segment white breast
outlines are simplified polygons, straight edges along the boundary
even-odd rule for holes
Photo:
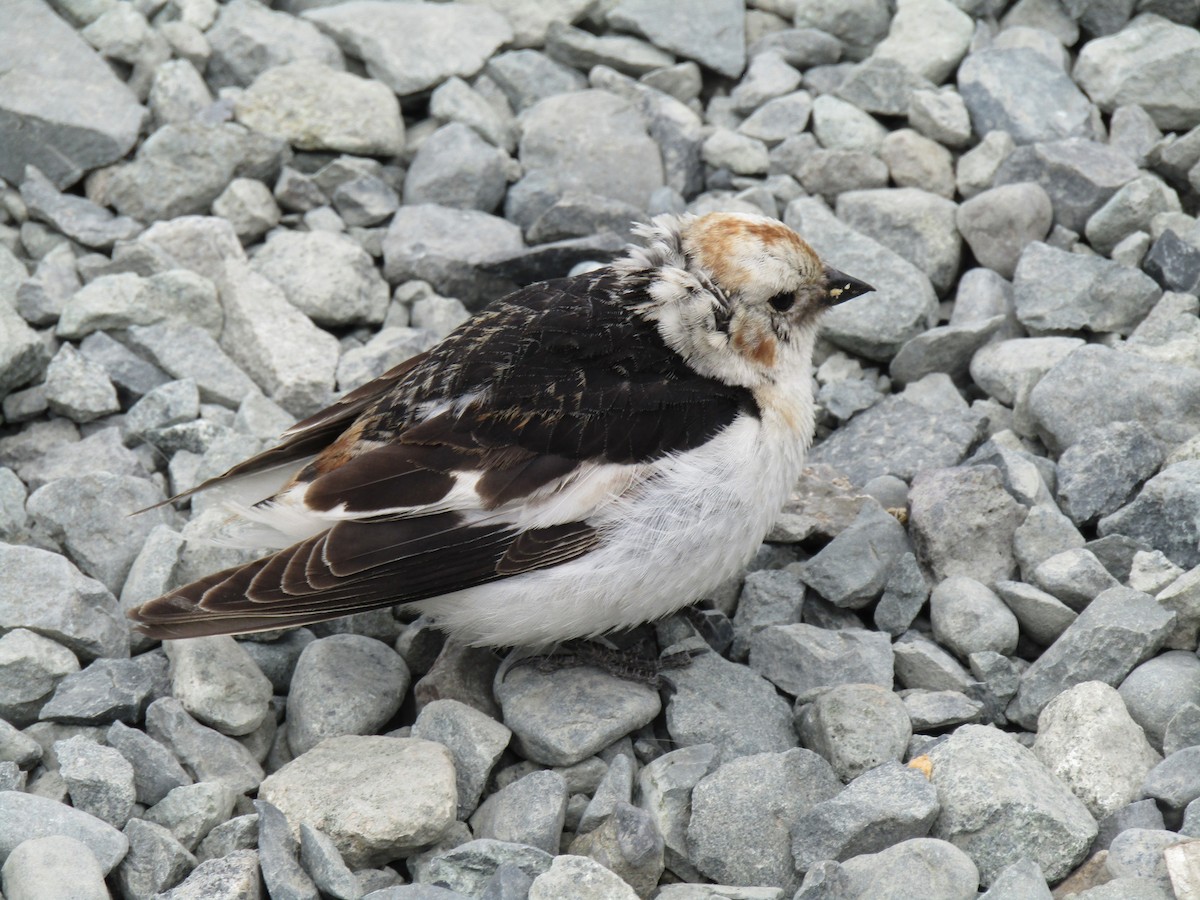
[[[811,427],[811,404],[800,397],[785,410],[772,403],[764,409],[762,419],[742,414],[722,434],[697,449],[654,463],[653,475],[589,520],[606,534],[603,546],[573,562],[421,602],[418,606],[459,639],[476,645],[543,645],[575,637],[591,636],[658,618],[692,602],[740,570],[759,547],[800,473]]]

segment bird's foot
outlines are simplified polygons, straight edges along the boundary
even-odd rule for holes
[[[688,667],[695,656],[707,652],[707,648],[682,650],[658,657],[647,657],[635,651],[605,646],[591,641],[570,641],[548,654],[527,656],[513,661],[510,667],[529,665],[543,675],[569,668],[588,666],[597,668],[617,678],[646,685],[656,689],[664,686],[673,687],[664,672]]]

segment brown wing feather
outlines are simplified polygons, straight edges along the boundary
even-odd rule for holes
[[[340,522],[328,531],[249,564],[219,572],[146,603],[135,611],[136,627],[149,636],[164,639],[292,627],[392,605],[420,600],[565,562],[589,552],[599,540],[593,528],[581,522],[521,532],[508,525],[466,525],[457,513],[442,514],[384,522]]]

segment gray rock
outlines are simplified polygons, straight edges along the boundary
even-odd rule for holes
[[[135,144],[145,112],[134,94],[90,47],[47,6],[30,0],[21,0],[8,9],[0,53],[7,60],[6,73],[0,92],[0,126],[11,138],[0,152],[0,176],[13,185],[21,182],[27,165],[37,166],[60,190],[77,182],[86,172],[122,158]],[[59,52],[47,54],[45,47],[54,46]]]
[[[917,556],[939,580],[956,575],[966,575],[986,584],[999,580],[1010,580],[1015,573],[1016,565],[1012,549],[1012,535],[1025,517],[1025,510],[1003,488],[999,471],[990,465],[929,470],[917,475],[910,492],[910,528]]]
[[[782,690],[803,700],[813,697],[820,689],[842,684],[860,683],[875,684],[891,689],[893,674],[893,656],[891,644],[885,635],[857,628],[830,631],[806,624],[768,626],[752,637],[749,665]]]
[[[200,400],[236,407],[247,394],[259,392],[254,383],[222,349],[206,331],[198,326],[160,323],[155,325],[132,327],[126,332],[131,346],[159,368],[142,363],[155,372],[166,372],[171,378],[193,380],[200,391]],[[147,376],[137,373],[138,385],[147,385],[143,393],[152,388]],[[85,344],[102,335],[91,335],[85,340]]]
[[[666,708],[666,727],[676,747],[683,748],[709,744],[717,748],[717,761],[723,763],[738,757],[767,752],[782,752],[797,746],[796,734],[792,728],[790,706],[767,680],[747,667],[729,662],[716,653],[703,653],[692,659],[690,666],[669,673],[674,690],[670,693]]]
[[[691,810],[691,793],[695,785],[715,767],[717,750],[714,745],[697,745],[670,752],[646,764],[638,773],[637,804],[650,814],[657,830],[664,838],[664,861],[674,871],[687,873],[686,877],[698,879],[700,874],[688,860],[687,831]]]
[[[352,2],[310,10],[302,16],[334,38],[345,53],[363,61],[370,76],[401,96],[418,93],[434,87],[450,76],[472,77],[498,48],[512,40],[514,32],[504,17],[491,9],[467,5],[399,5],[367,0],[352,0]]]
[[[786,62],[779,52],[765,51],[752,57],[743,77],[731,93],[730,97],[737,111],[747,114],[751,113],[767,102],[796,90],[801,81],[801,73]]]
[[[43,707],[40,714],[42,719],[73,724],[101,724],[120,720],[129,723],[140,721],[149,701],[166,690],[166,662],[160,654],[145,654],[132,659],[98,659],[82,671],[69,674],[59,682],[52,697]]]
[[[281,212],[270,190],[260,181],[248,178],[235,178],[213,202],[212,209],[214,214],[226,219],[232,224],[239,239],[246,243],[252,243],[279,223]]]
[[[976,688],[971,676],[955,658],[936,644],[911,629],[894,644],[896,678],[905,688],[935,691],[975,692]]]
[[[738,126],[737,131],[746,136],[772,145],[804,131],[813,108],[812,96],[806,91],[800,90],[770,100],[760,106]]]
[[[104,882],[104,872],[91,849],[84,843],[64,834],[30,838],[23,842],[10,853],[3,867],[3,887],[7,896],[16,900],[69,896],[81,900],[104,900],[110,896]]]
[[[650,896],[655,890],[664,870],[664,843],[649,813],[624,801],[617,801],[613,811],[597,828],[578,837],[568,848],[569,853],[589,857],[620,877],[639,897]]]
[[[577,827],[571,829],[581,835],[600,827],[607,821],[609,825],[603,843],[607,844],[609,838],[615,834],[613,815],[619,805],[629,803],[632,799],[634,772],[635,765],[632,756],[622,752],[612,757],[611,762],[598,783],[577,822]],[[644,810],[639,810],[639,821],[644,821],[649,829],[657,834],[653,817]],[[581,855],[591,855],[585,852]]]
[[[319,890],[340,900],[356,900],[364,894],[358,877],[346,866],[332,840],[322,832],[304,823],[299,823],[301,863]]]
[[[293,823],[306,822],[326,833],[335,843],[349,866],[354,867],[375,865],[408,853],[436,840],[455,819],[456,795],[453,761],[449,751],[442,745],[420,739],[348,735],[328,739],[263,780],[258,796],[277,806]]]
[[[877,45],[872,58],[895,60],[910,71],[927,79],[935,84],[940,84],[953,72],[967,51],[974,31],[974,25],[970,17],[954,4],[940,0],[909,0],[899,5],[886,38]]]
[[[889,397],[856,416],[815,447],[809,454],[810,463],[828,464],[845,474],[850,481],[860,485],[882,475],[890,475],[909,481],[922,471],[956,464],[964,458],[970,448],[985,436],[986,421],[982,414],[966,406],[945,373],[933,373],[908,385],[904,392]]]
[[[1038,735],[1032,749],[1037,758],[1082,801],[1095,819],[1100,820],[1135,800],[1146,775],[1162,759],[1151,746],[1141,728],[1130,715],[1121,696],[1110,686],[1095,680],[1078,684],[1059,695],[1046,706],[1038,717]]]
[[[472,840],[434,855],[426,862],[423,870],[418,873],[417,881],[445,885],[455,893],[444,898],[432,894],[428,900],[451,900],[460,896],[481,896],[487,884],[501,867],[511,866],[533,879],[549,870],[554,858],[537,848],[500,841],[480,839]],[[428,889],[421,883],[421,889]]]
[[[1173,893],[1167,866],[1163,851],[1168,847],[1181,841],[1180,835],[1164,829],[1131,828],[1117,835],[1110,846],[1105,863],[1106,870],[1115,879],[1129,878],[1157,883],[1162,890]]]
[[[1085,806],[1045,769],[1035,756],[1009,735],[985,726],[970,725],[959,728],[950,738],[929,750],[941,812],[931,833],[967,851],[980,868],[982,882],[987,885],[1004,867],[1026,856],[1038,863],[1051,881],[1060,880],[1084,858],[1096,833],[1096,825]]]
[[[1196,487],[1200,472],[1200,461],[1183,461],[1167,467],[1147,482],[1133,502],[1100,520],[1098,530],[1101,535],[1122,534],[1135,538],[1162,551],[1173,562],[1188,569],[1200,564],[1200,530],[1193,519],[1200,497]]]
[[[0,629],[26,628],[59,642],[86,661],[101,657],[120,657],[128,655],[129,631],[110,592],[99,582],[84,576],[66,558],[36,548],[0,545],[0,609]],[[44,604],[27,590],[29,584],[39,584],[57,598],[55,604]]]
[[[1149,114],[1159,128],[1166,130],[1186,129],[1194,125],[1200,110],[1194,100],[1200,88],[1189,81],[1172,83],[1173,72],[1188,71],[1200,52],[1200,44],[1192,28],[1181,26],[1157,17],[1141,17],[1118,33],[1091,41],[1082,48],[1074,72],[1075,78],[1102,109],[1109,112],[1119,105],[1138,104]]]
[[[1075,611],[1080,613],[1100,592],[1120,585],[1092,552],[1085,548],[1065,550],[1049,557],[1036,565],[1029,574],[1030,580],[1038,587],[1053,595]]]
[[[1076,442],[1083,433],[1101,423],[1138,421],[1150,429],[1156,438],[1171,446],[1185,440],[1200,427],[1200,373],[1094,345],[1077,349],[1048,371],[1029,394],[1029,411],[1039,435],[1051,449],[1060,452]]]
[[[1055,222],[1078,233],[1083,232],[1087,221],[1120,187],[1137,177],[1138,171],[1132,162],[1120,152],[1102,144],[1082,138],[1068,138],[1019,147],[1005,159],[996,172],[994,185],[1033,181],[1040,184],[1050,197],[1053,205]]]
[[[479,839],[490,839],[532,846],[551,854],[557,853],[561,840],[567,801],[566,781],[560,773],[545,770],[532,772],[487,797],[471,817],[472,833]]]
[[[20,194],[32,219],[47,223],[66,236],[88,247],[103,249],[110,248],[115,241],[133,239],[142,229],[141,224],[127,217],[116,215],[85,198],[63,194],[34,166],[28,166],[20,186]]]
[[[162,744],[154,740],[138,729],[128,727],[120,722],[113,722],[105,736],[109,746],[117,750],[132,766],[136,801],[146,806],[152,806],[160,801],[173,789],[192,783],[190,776],[185,772],[171,752]]]
[[[972,197],[992,186],[995,177],[1001,166],[1014,151],[1016,145],[1007,131],[993,130],[987,132],[978,144],[959,158],[956,168],[956,185],[960,193],[966,198]]]
[[[887,131],[877,120],[851,103],[827,94],[817,97],[813,104],[812,115],[812,131],[823,148],[829,149],[877,153]]]
[[[1123,186],[1098,210],[1088,220],[1085,231],[1088,241],[1097,252],[1111,256],[1114,249],[1122,240],[1137,231],[1149,232],[1152,219],[1161,212],[1180,212],[1179,199],[1175,192],[1156,176],[1144,174]]]
[[[272,897],[284,897],[296,900],[317,900],[319,890],[297,860],[298,846],[287,819],[278,808],[263,800],[258,800],[253,804],[258,813],[258,846],[260,866],[268,893]]]
[[[509,153],[516,150],[516,137],[515,120],[507,102],[494,103],[476,91],[460,78],[452,77],[435,89],[430,98],[430,113],[441,121],[456,122],[469,126],[489,143]]]
[[[785,172],[793,175],[809,193],[819,196],[832,204],[841,193],[853,190],[881,188],[887,186],[889,175],[887,164],[873,154],[858,150],[844,150],[810,147],[802,134],[785,141],[776,147],[771,154],[771,172]]]
[[[204,837],[217,825],[229,818],[234,809],[235,795],[228,786],[214,781],[200,781],[196,783],[175,788],[158,803],[146,810],[143,816],[146,820],[167,828],[186,849],[193,852]]]
[[[893,635],[901,634],[909,628],[929,597],[930,588],[913,553],[909,552],[898,558],[889,572],[887,583],[874,613],[874,624],[879,629]]]
[[[752,883],[783,888],[786,894],[799,884],[792,855],[790,831],[811,808],[837,794],[841,786],[832,770],[817,754],[795,748],[784,753],[748,756],[732,760],[701,780],[692,791],[692,816],[686,832],[690,859],[702,873],[720,883]]]
[[[1120,586],[1105,591],[1095,598],[1072,625],[1023,673],[1019,692],[1007,712],[1010,719],[1030,729],[1035,725],[1037,716],[1047,703],[1064,690],[1086,681],[1100,681],[1110,685],[1118,684],[1132,669],[1155,653],[1164,643],[1173,623],[1174,614],[1161,608],[1147,595]]]
[[[257,729],[268,714],[272,691],[271,684],[240,644],[228,636],[217,636],[181,641],[168,641],[163,645],[171,665],[171,691],[188,713],[202,723],[230,736],[246,735]]]
[[[211,859],[200,863],[185,880],[173,888],[159,895],[164,900],[208,900],[215,897],[237,897],[242,896],[256,900],[261,897],[261,876],[257,851],[246,849],[236,851],[217,859]]]
[[[630,76],[640,76],[671,64],[674,58],[669,54],[640,39],[622,35],[595,35],[585,30],[571,27],[561,22],[552,23],[547,31],[545,48],[550,57],[563,64],[586,71],[598,66],[608,66]]]
[[[1200,703],[1200,661],[1191,651],[1170,651],[1148,660],[1135,668],[1119,685],[1120,695],[1133,719],[1143,728],[1151,744],[1157,748],[1163,748],[1168,725],[1172,718],[1187,705]]]
[[[54,750],[74,808],[92,815],[118,828],[123,828],[133,809],[135,796],[133,768],[118,751],[95,742],[82,735],[55,742]]]
[[[217,283],[227,316],[220,346],[256,381],[266,394],[295,415],[308,415],[327,404],[332,391],[338,348],[336,339],[320,329],[288,302],[283,292],[244,263],[231,262]]]
[[[748,573],[742,587],[733,621],[735,632],[731,655],[733,659],[744,660],[749,650],[749,641],[753,634],[767,625],[780,624],[790,624],[800,621],[805,597],[805,586],[796,573],[786,570],[766,569]]]
[[[484,71],[500,88],[516,112],[520,112],[546,97],[583,89],[587,84],[586,78],[578,72],[535,50],[523,49],[503,52],[492,57],[487,63]]]
[[[143,279],[131,272],[99,277],[75,293],[65,304],[56,331],[60,337],[81,338],[99,329],[114,330],[164,321],[181,324],[190,322],[203,328],[215,338],[221,332],[223,316],[215,286],[206,278],[184,269],[172,269]]]
[[[886,246],[914,265],[928,276],[934,288],[940,293],[947,292],[957,272],[961,254],[961,241],[955,223],[956,207],[951,200],[914,188],[898,188],[870,191],[851,191],[838,196],[837,215],[851,227]]]
[[[925,837],[939,812],[937,791],[923,773],[895,762],[889,762],[865,772],[834,797],[817,804],[803,814],[793,830],[793,851],[797,869],[805,872],[817,861],[829,859],[842,860],[878,852],[906,840]]]
[[[212,124],[189,121],[184,123],[164,125],[139,146],[135,159],[105,171],[103,179],[95,181],[92,193],[97,201],[113,206],[123,214],[145,222],[203,213],[236,175],[264,178],[274,176],[286,151],[281,133],[274,131],[258,133],[231,123]]]
[[[804,708],[797,722],[797,729],[805,745],[826,759],[842,779],[849,781],[857,778],[863,773],[887,762],[902,759],[912,735],[912,727],[903,703],[885,687],[873,684],[844,684],[830,688]]]
[[[263,779],[263,770],[248,750],[235,740],[197,722],[188,715],[178,700],[171,698],[163,698],[152,702],[146,713],[146,732],[153,738],[166,746],[180,762],[191,770],[199,781],[213,781],[222,783],[236,793],[253,791]]]
[[[737,175],[765,175],[769,167],[769,157],[766,145],[760,141],[724,128],[717,128],[704,142],[702,149],[702,158],[707,165],[715,169],[725,169]]]
[[[1127,268],[1109,260],[1067,252],[1036,241],[1022,252],[1014,277],[1014,300],[1018,319],[1032,333],[1083,330],[1128,334],[1162,296],[1159,287],[1150,277],[1139,271]],[[1047,277],[1054,279],[1058,289],[1051,293],[1043,289]]]
[[[503,199],[507,184],[508,158],[504,152],[488,143],[467,125],[453,122],[440,128],[422,142],[409,168],[404,187],[404,203],[409,204],[433,203],[448,207],[493,212]]]
[[[0,341],[0,393],[6,393],[35,379],[43,373],[51,356],[36,332],[30,328],[16,311],[6,304],[0,304],[0,325],[3,329],[3,337]]]
[[[973,896],[980,884],[980,871],[973,859],[950,842],[928,838],[912,838],[874,854],[864,854],[846,861],[840,868],[839,874],[849,896],[878,898],[882,900],[898,900],[911,894],[913,884],[920,884],[923,896],[943,898],[964,898]]]
[[[701,7],[685,12],[665,0],[624,0],[607,13],[607,19],[613,26],[638,33],[665,50],[690,58],[730,78],[739,77],[745,65],[745,19],[743,6],[730,0],[707,0]]]
[[[659,696],[646,686],[623,680],[591,668],[566,669],[550,675],[539,673],[529,665],[502,671],[494,687],[494,693],[502,708],[504,724],[512,730],[517,750],[526,758],[544,765],[572,765],[645,724],[657,715],[661,707]],[[581,704],[594,711],[594,715],[581,720],[576,713]]]
[[[999,581],[992,586],[995,591],[1016,617],[1022,634],[1043,647],[1051,645],[1077,618],[1076,612],[1052,595],[1025,583],[1014,581]]]
[[[215,21],[205,34],[212,51],[204,74],[215,89],[232,85],[248,86],[264,71],[296,61],[306,60],[335,69],[342,69],[344,64],[340,50],[332,39],[320,33],[314,25],[296,17],[247,0],[237,0],[221,6]]]
[[[478,803],[492,768],[510,741],[511,731],[490,717],[456,700],[438,700],[426,705],[418,715],[412,731],[412,736],[442,743],[448,747],[454,757],[458,798],[458,814],[461,819],[473,812]]]
[[[239,850],[253,850],[257,846],[258,814],[236,816],[214,827],[196,849],[196,856],[201,861],[223,857]]]
[[[24,628],[14,627],[0,638],[0,704],[0,718],[13,725],[24,726],[37,720],[40,708],[53,692],[57,683],[64,677],[78,671],[79,663],[74,653],[62,644]]]
[[[1200,284],[1200,254],[1195,246],[1180,238],[1174,231],[1167,229],[1155,240],[1144,257],[1143,264],[1146,272],[1159,283],[1169,290],[1190,292],[1195,291]]]
[[[148,106],[155,122],[159,125],[180,124],[201,118],[213,103],[213,97],[196,65],[204,65],[204,61],[193,58],[183,58],[165,62],[156,67],[149,91]],[[195,30],[191,35],[200,37],[201,43],[205,39]],[[180,22],[172,25],[186,27]]]
[[[1200,758],[1200,747],[1189,747],[1178,751],[1165,759],[1149,772],[1141,788],[1141,795],[1155,800],[1168,811],[1179,812],[1200,795],[1200,778],[1197,763]]]
[[[313,641],[304,648],[296,665],[289,694],[288,715],[288,741],[294,754],[303,754],[327,738],[341,735],[370,734],[378,730],[396,713],[412,680],[401,657],[379,640],[359,635],[339,634]]]
[[[135,817],[126,824],[124,831],[131,848],[116,871],[117,883],[124,897],[141,897],[154,895],[167,890],[183,880],[197,864],[196,858],[164,827]]]
[[[788,205],[784,220],[807,240],[826,262],[878,286],[876,295],[865,303],[852,301],[829,312],[823,322],[825,336],[841,347],[876,360],[889,359],[904,342],[932,324],[936,298],[926,276],[906,260],[842,223],[825,207],[813,198],[799,198]]]
[[[1157,594],[1156,600],[1163,607],[1176,613],[1176,624],[1167,646],[1176,649],[1189,649],[1196,644],[1197,631],[1200,630],[1200,566],[1187,572],[1170,585]]]
[[[1163,459],[1163,449],[1145,426],[1135,421],[1102,425],[1081,433],[1073,444],[1065,450],[1059,459],[1057,493],[1062,508],[1078,525],[1112,513],[1127,502],[1142,483],[1156,472]]]
[[[976,352],[995,337],[1004,327],[1007,320],[999,315],[982,321],[936,327],[916,336],[903,345],[892,360],[889,371],[894,381],[903,384],[915,382],[929,374],[940,372],[959,379],[965,375]]]
[[[1016,649],[1019,628],[1017,618],[997,595],[984,584],[965,576],[953,576],[942,581],[933,590],[930,597],[930,617],[936,639],[965,659],[975,652],[990,650],[1005,655],[1011,655]]]
[[[629,885],[616,874],[593,859],[583,856],[565,854],[554,858],[547,871],[535,878],[530,886],[528,895],[531,900],[553,900],[558,897],[577,896],[584,891],[600,900],[633,900],[638,896]]]
[[[959,68],[957,79],[959,91],[969,111],[975,132],[982,135],[994,130],[1006,131],[1020,145],[1070,138],[1088,138],[1093,136],[1093,106],[1060,66],[1034,50],[1022,47],[988,49],[970,54]]]
[[[1131,828],[1142,828],[1161,829],[1165,828],[1163,815],[1153,800],[1146,799],[1133,802],[1116,810],[1101,820],[1099,824],[1099,832],[1092,850],[1107,849],[1116,835]]]
[[[910,125],[919,133],[946,147],[961,148],[970,144],[972,132],[969,113],[961,95],[954,89],[931,90],[921,89],[913,92],[910,98],[907,114]]]
[[[511,289],[511,282],[480,270],[483,265],[515,255],[524,249],[520,228],[504,220],[476,210],[455,210],[434,205],[402,206],[394,216],[383,243],[385,277],[393,284],[416,278],[429,282],[441,294],[458,297],[470,308],[478,308],[487,300]]]
[[[891,568],[897,559],[909,550],[903,527],[895,518],[876,504],[865,504],[854,522],[839,534],[814,557],[802,565],[798,574],[806,584],[836,606],[852,609],[862,608],[878,597],[884,588]]]
[[[378,324],[382,322],[388,303],[388,288],[367,253],[346,237],[328,232],[279,232],[271,237],[253,258],[251,267],[281,288],[291,304],[320,325]]]
[[[44,391],[47,403],[52,411],[80,423],[85,423],[120,410],[120,405],[114,388],[105,371],[100,365],[85,358],[70,344],[64,344],[47,366]]]
[[[395,155],[403,150],[405,133],[398,100],[382,85],[306,59],[264,70],[240,96],[235,107],[237,121],[257,132],[285,140],[298,149],[332,151],[368,155]]]
[[[986,719],[984,703],[957,691],[939,691],[909,690],[904,693],[903,702],[914,732],[938,732],[955,725],[982,721]]]
[[[102,872],[109,873],[128,852],[129,842],[121,832],[94,816],[50,799],[17,791],[2,791],[0,795],[0,859],[7,860],[17,847],[27,841],[55,836],[70,838],[85,845],[99,864]]]
[[[1050,229],[1053,213],[1050,199],[1043,188],[1035,183],[1014,183],[981,192],[966,201],[958,208],[956,221],[959,229],[978,261],[1006,278],[1012,278],[1025,248],[1030,243],[1043,240]]]
[[[1170,755],[1179,750],[1200,744],[1200,707],[1192,703],[1186,703],[1169,717],[1165,731],[1162,745],[1164,755]]]

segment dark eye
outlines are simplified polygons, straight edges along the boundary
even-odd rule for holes
[[[786,312],[795,304],[795,295],[791,292],[782,292],[770,298],[768,302],[774,309],[780,312]]]

